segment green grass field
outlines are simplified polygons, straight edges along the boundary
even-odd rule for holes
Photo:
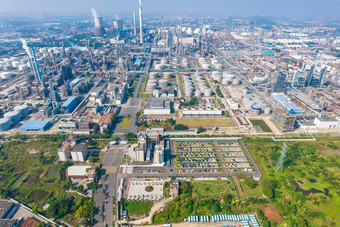
[[[233,118],[217,118],[199,119],[189,119],[181,118],[183,119],[178,119],[176,120],[176,124],[181,124],[186,125],[192,127],[208,126],[227,127],[234,127],[235,125],[232,119]]]
[[[132,118],[130,117],[124,117],[120,125],[120,128],[123,129],[128,129],[130,127],[131,121]]]
[[[194,191],[196,197],[203,199],[209,199],[209,198],[213,199],[227,193],[230,193],[231,189],[230,188],[230,181],[194,181],[192,182],[193,188],[193,193]]]
[[[138,201],[134,202],[123,202],[123,206],[126,211],[127,209],[128,214],[139,215],[141,215],[148,214],[153,204],[153,202],[147,201]]]
[[[140,98],[151,98],[151,93],[138,93],[137,97]]]
[[[255,126],[259,126],[262,130],[264,132],[272,132],[272,131],[269,126],[264,122],[266,121],[260,120],[250,120],[253,125]]]

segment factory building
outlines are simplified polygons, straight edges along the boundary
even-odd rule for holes
[[[27,121],[27,122],[23,124],[20,128],[21,131],[46,131],[50,126],[51,125],[49,121]]]
[[[59,129],[76,129],[78,126],[78,122],[76,120],[70,119],[61,119],[58,125]]]
[[[222,110],[183,110],[183,116],[221,116],[222,114]]]
[[[87,152],[86,148],[87,144],[86,142],[81,142],[83,143],[79,143],[74,146],[71,152],[72,160],[73,161],[79,161],[83,162],[85,160],[87,153]]]
[[[301,113],[301,110],[296,106],[288,100],[288,99],[285,95],[278,93],[272,93],[271,96],[276,103],[282,107],[287,109],[288,112],[292,114],[297,114]]]
[[[318,128],[328,128],[326,129],[333,128],[339,128],[340,126],[340,121],[338,119],[330,117],[318,117],[320,118],[315,118],[314,123],[317,127]]]
[[[58,151],[58,154],[60,161],[67,161],[71,154],[71,147],[69,143],[65,143],[65,145],[64,143]]]
[[[149,99],[146,104],[144,108],[144,114],[149,115],[160,115],[171,114],[171,111],[170,100],[166,99],[162,100],[163,99]]]
[[[67,101],[63,103],[61,107],[66,111],[70,113],[74,109],[77,104],[77,98],[73,96],[74,97],[69,97],[71,98],[67,99]]]

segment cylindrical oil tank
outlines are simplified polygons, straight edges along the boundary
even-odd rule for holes
[[[166,88],[168,85],[168,81],[164,79],[160,79],[162,80],[159,80],[159,86],[162,88]]]
[[[261,111],[261,107],[258,105],[253,105],[252,104],[251,109],[255,116],[256,115],[260,115]]]
[[[156,79],[158,74],[154,72],[151,72],[149,76],[149,79]]]
[[[157,70],[161,70],[162,65],[160,64],[155,64],[155,69]]]
[[[247,95],[249,92],[250,91],[246,88],[245,87],[242,91],[243,95]]]
[[[28,115],[29,113],[29,109],[28,105],[24,104],[22,105],[17,106],[13,109],[16,110],[19,112],[20,112],[21,115]]]
[[[1,118],[0,121],[0,131],[4,131],[10,129],[11,127],[11,123],[9,119],[7,118]]]
[[[14,111],[8,112],[4,114],[4,118],[8,118],[10,121],[15,122],[19,122],[21,119],[21,115],[19,111],[15,110]]]
[[[18,66],[18,69],[21,71],[28,69],[27,65],[26,64],[22,64]]]
[[[193,96],[193,92],[190,90],[186,90],[185,95],[188,96]]]
[[[158,86],[154,83],[150,83],[152,84],[147,84],[146,91],[149,91],[150,92],[156,89],[157,87]]]
[[[222,84],[224,85],[228,85],[229,84],[229,80],[225,78],[222,79]]]
[[[208,97],[212,96],[212,90],[210,89],[205,89],[204,94],[204,96]]]
[[[264,114],[269,115],[271,112],[271,108],[269,107],[265,107],[264,110]]]
[[[1,75],[2,80],[3,79],[7,79],[11,77],[11,74],[8,72],[2,72]]]
[[[161,60],[161,65],[165,65],[167,62],[167,60],[163,58]]]
[[[202,96],[202,92],[200,90],[196,90],[195,92],[195,96],[198,97]]]
[[[235,78],[232,80],[232,84],[236,85],[240,84],[240,79],[239,78]]]
[[[12,61],[12,64],[13,68],[18,68],[21,63],[18,61]]]

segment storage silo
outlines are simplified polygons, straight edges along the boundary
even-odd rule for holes
[[[164,89],[165,88],[168,86],[168,81],[164,79],[160,79],[162,80],[159,80],[159,86]]]
[[[271,108],[269,107],[265,107],[264,110],[264,114],[267,115],[271,114]]]
[[[261,107],[258,105],[252,105],[251,108],[252,113],[255,115],[260,115],[261,111]]]
[[[17,106],[13,109],[15,110],[19,112],[20,112],[21,115],[28,115],[29,113],[29,106],[25,104]]]
[[[195,92],[195,96],[198,97],[202,96],[202,92],[200,90],[196,90]]]
[[[230,81],[228,79],[224,78],[222,80],[222,84],[224,85],[228,85]]]
[[[204,94],[204,96],[208,97],[212,96],[212,90],[208,88],[209,89],[205,89]]]
[[[11,127],[11,123],[9,119],[7,118],[1,118],[0,121],[0,131],[4,131],[10,129]]]
[[[240,79],[238,78],[234,78],[232,81],[233,86],[234,85],[236,85],[240,84]]]
[[[11,122],[19,122],[21,119],[21,115],[19,111],[15,110],[14,111],[8,112],[4,114],[4,118],[8,118]]]

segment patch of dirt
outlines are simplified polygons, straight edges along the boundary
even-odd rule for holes
[[[39,153],[39,151],[35,149],[29,149],[27,150],[29,154],[35,154]]]
[[[327,147],[322,147],[325,149],[319,149],[316,151],[326,156],[335,155],[340,156],[340,150],[336,150],[330,149]]]
[[[283,217],[281,216],[279,211],[274,208],[272,208],[266,207],[264,210],[264,214],[271,222],[282,223],[283,219]]]

